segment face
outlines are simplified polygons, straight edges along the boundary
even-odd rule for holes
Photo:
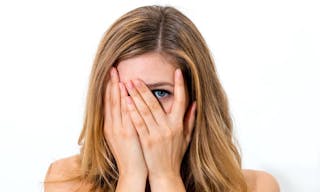
[[[159,102],[163,108],[166,113],[170,112],[174,99],[174,73],[176,68],[173,62],[166,58],[162,55],[158,53],[149,53],[138,56],[122,61],[118,64],[117,69],[119,73],[120,81],[125,83],[130,80],[139,79],[143,81],[147,85]]]

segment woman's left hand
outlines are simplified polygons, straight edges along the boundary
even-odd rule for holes
[[[186,95],[183,77],[180,69],[175,70],[174,91],[174,100],[173,105],[169,113],[164,112],[161,106],[156,98],[144,83],[143,81],[139,80],[129,81],[126,86],[130,95],[126,99],[128,104],[128,108],[130,112],[131,119],[138,133],[148,170],[148,175],[151,186],[154,180],[162,180],[180,178],[181,181],[180,170],[182,160],[190,141],[195,119],[196,103],[194,102],[186,109]]]

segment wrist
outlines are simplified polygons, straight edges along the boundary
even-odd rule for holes
[[[147,174],[146,172],[120,172],[119,175],[119,181],[120,179],[125,180],[146,180],[148,175]]]
[[[147,169],[142,169],[127,168],[125,169],[119,168],[119,179],[120,177],[123,178],[131,177],[140,178],[147,178],[148,174],[148,173]]]
[[[152,191],[180,191],[185,191],[185,189],[183,181],[180,175],[181,174],[166,174],[164,175],[150,175],[148,176],[150,185]]]
[[[123,175],[119,175],[118,184],[117,182],[117,187],[116,191],[118,192],[127,191],[145,191],[146,182],[147,178],[147,175],[139,174],[121,174]]]

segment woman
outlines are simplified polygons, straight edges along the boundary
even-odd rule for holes
[[[232,123],[229,113],[227,98],[215,71],[214,62],[203,38],[193,23],[179,11],[171,7],[148,6],[138,8],[127,13],[117,20],[105,34],[99,46],[91,73],[84,125],[79,140],[81,147],[81,154],[53,162],[47,173],[45,185],[45,190],[49,192],[58,191],[194,191],[236,192],[243,191],[279,191],[278,184],[272,176],[262,171],[241,170],[241,158],[233,140]]]

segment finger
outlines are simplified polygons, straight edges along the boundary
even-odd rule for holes
[[[121,111],[124,115],[124,112],[128,111],[126,109],[125,97],[129,94],[127,94],[127,91],[125,87],[122,82],[119,82],[120,93],[121,101]]]
[[[110,135],[112,131],[111,120],[111,110],[110,106],[111,94],[111,84],[110,79],[107,84],[106,90],[105,93],[105,99],[104,103],[105,107],[104,114],[104,132],[106,135],[106,136]]]
[[[159,102],[155,97],[148,87],[145,84],[142,80],[134,80],[133,82],[136,89],[139,93],[149,108],[154,118],[158,125],[160,125],[164,122],[165,122],[166,115],[161,106]]]
[[[121,82],[119,82],[120,91],[121,99],[121,111],[122,121],[122,125],[124,129],[128,129],[129,130],[134,129],[132,124],[131,121],[129,112],[127,108],[126,100],[125,100],[127,95],[128,95],[127,91],[123,83]]]
[[[119,78],[117,72],[117,71],[113,66],[111,69],[111,80],[112,84],[111,93],[111,115],[112,119],[113,127],[117,129],[121,127],[122,122],[121,117],[121,113],[120,106],[121,108],[120,97],[119,82]]]
[[[179,119],[183,118],[185,111],[186,100],[186,96],[184,82],[182,73],[180,69],[177,69],[175,72],[174,93],[174,102],[172,107],[171,114],[173,115],[174,119]]]
[[[157,127],[157,123],[154,118],[149,108],[134,86],[130,79],[126,85],[127,85],[128,91],[130,95],[130,96],[134,102],[136,108],[138,112],[145,123],[147,128],[149,132],[150,133],[154,132],[158,126]]]
[[[131,97],[130,96],[126,96],[126,101],[127,105],[131,120],[134,126],[137,131],[140,138],[146,138],[149,134],[148,128],[146,126],[144,121],[137,110],[133,101]]]
[[[187,143],[190,141],[194,126],[195,126],[196,108],[196,102],[195,100],[189,108],[185,117],[184,122],[185,127],[184,129],[184,133]]]

